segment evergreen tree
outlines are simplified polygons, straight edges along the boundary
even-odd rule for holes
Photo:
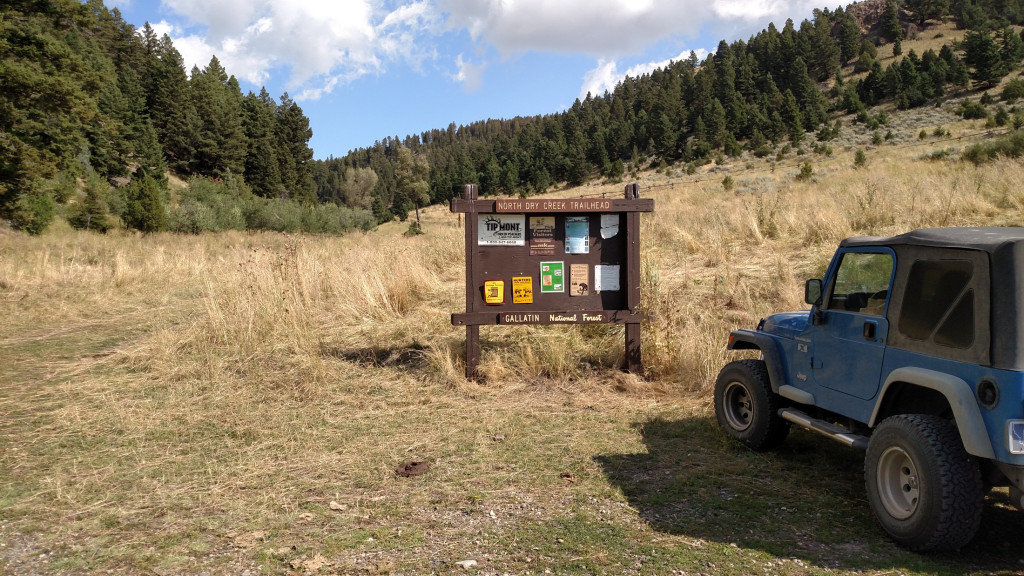
[[[201,122],[196,141],[196,149],[192,164],[193,172],[213,178],[244,173],[247,144],[243,127],[242,95],[234,77],[229,77],[217,58],[213,56],[208,66],[201,71],[194,67],[190,84],[197,115]]]
[[[887,0],[881,21],[881,29],[883,37],[890,42],[894,42],[898,40],[902,40],[904,37],[903,29],[899,19],[899,10],[895,0]]]
[[[174,48],[170,38],[165,34],[154,48],[155,59],[151,60],[149,75],[146,79],[147,91],[147,109],[169,167],[181,173],[188,173],[195,162],[195,143],[199,140],[200,119],[195,107],[181,54]]]
[[[861,43],[861,33],[860,28],[855,19],[848,12],[844,12],[841,7],[836,13],[836,17],[838,21],[838,43],[840,55],[840,64],[844,66],[859,54]]]
[[[276,113],[277,156],[281,181],[287,195],[301,202],[315,202],[316,196],[310,164],[313,158],[313,151],[308,147],[308,142],[312,136],[312,130],[309,125],[309,121],[301,109],[285,92],[281,97]]]
[[[69,223],[74,227],[79,229],[106,232],[110,226],[110,214],[107,199],[110,193],[110,186],[102,176],[95,172],[90,172],[86,182],[84,196],[77,205],[75,210],[69,218]]]
[[[949,0],[905,0],[906,6],[914,15],[919,24],[923,26],[928,19],[939,19],[949,14],[950,8]]]
[[[133,181],[127,189],[127,204],[124,219],[128,226],[146,233],[161,231],[167,228],[167,221],[164,197],[164,191],[158,181],[144,172],[141,177]]]
[[[969,31],[964,41],[964,62],[968,67],[973,69],[970,73],[970,77],[976,86],[989,87],[994,86],[1005,74],[999,48],[990,33],[986,31]]]
[[[245,114],[244,127],[247,144],[247,151],[245,159],[245,179],[255,194],[272,199],[282,194],[282,185],[277,157],[276,114],[276,105],[265,89],[261,87],[261,93],[257,96],[251,92],[244,98],[243,109]]]

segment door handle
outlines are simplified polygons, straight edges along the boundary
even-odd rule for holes
[[[864,323],[863,328],[863,336],[865,340],[873,341],[876,339],[877,327],[877,323],[869,321]]]

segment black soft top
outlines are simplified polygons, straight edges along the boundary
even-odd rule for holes
[[[898,331],[890,333],[890,345],[897,347],[994,367],[1024,372],[1024,227],[923,228],[892,237],[856,237],[841,241],[841,247],[892,247],[899,260],[912,263],[919,259],[944,258],[943,250],[972,251],[977,257],[959,256],[976,262],[972,282],[975,287],[976,326],[975,341],[971,348],[960,351],[945,349],[939,352],[927,349],[929,345],[904,339]],[[903,293],[911,267],[899,264],[893,289],[898,295]],[[890,306],[887,317],[892,324],[900,317],[903,301],[897,297]]]
[[[899,245],[955,248],[979,250],[992,253],[1009,244],[1024,242],[1024,228],[1018,227],[964,227],[960,228],[940,228],[920,229],[890,237],[854,237],[843,240],[839,246],[846,247],[879,246],[895,246]]]

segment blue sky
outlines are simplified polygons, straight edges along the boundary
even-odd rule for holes
[[[190,69],[194,63],[202,69],[214,54],[240,82],[244,93],[264,86],[275,99],[287,91],[309,118],[314,134],[310,144],[317,158],[342,157],[351,149],[370,146],[378,140],[487,119],[554,113],[571,106],[575,99],[609,90],[624,76],[641,74],[694,51],[701,59],[722,40],[748,39],[774,21],[780,29],[788,17],[796,23],[811,17],[813,8],[840,6],[818,0],[417,0],[106,0],[107,7],[118,7],[126,21],[140,28],[148,20],[159,34],[168,33]]]

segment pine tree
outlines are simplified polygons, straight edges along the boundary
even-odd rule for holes
[[[949,0],[905,0],[907,8],[913,12],[915,18],[922,27],[928,19],[940,19],[950,12],[950,4]]]
[[[837,11],[836,16],[839,22],[839,27],[838,31],[839,35],[838,41],[840,54],[840,64],[845,65],[858,55],[861,43],[861,32],[859,26],[854,18],[841,8]]]
[[[208,66],[201,71],[193,67],[190,85],[197,114],[201,122],[196,141],[196,150],[191,167],[195,173],[214,178],[230,174],[244,174],[244,163],[247,144],[244,136],[242,98],[237,82],[233,77],[229,77],[217,58],[213,56]]]
[[[158,181],[144,172],[141,176],[130,184],[127,191],[127,204],[124,219],[128,226],[146,233],[161,231],[167,228],[167,221],[164,197],[164,191]]]
[[[314,152],[308,147],[308,141],[313,136],[308,120],[301,109],[285,92],[281,97],[276,113],[277,156],[282,185],[288,197],[304,202],[315,202],[316,196],[310,165]]]
[[[881,21],[882,34],[888,41],[893,42],[904,39],[903,29],[899,19],[899,10],[895,0],[887,0]]]
[[[276,104],[263,87],[258,97],[250,91],[243,101],[243,109],[245,113],[244,127],[247,144],[247,152],[245,160],[245,180],[251,187],[254,193],[260,196],[270,198],[278,197],[282,191],[282,186],[277,155],[276,118]]]
[[[985,87],[994,86],[1005,74],[1004,67],[1000,54],[999,48],[988,31],[969,31],[964,41],[964,61],[968,67],[973,68],[970,77],[975,85]]]
[[[164,155],[170,168],[181,173],[188,173],[195,162],[195,142],[199,139],[200,120],[194,104],[182,56],[173,46],[170,38],[165,34],[154,48],[155,59],[151,61],[149,74],[146,79],[147,109]]]

